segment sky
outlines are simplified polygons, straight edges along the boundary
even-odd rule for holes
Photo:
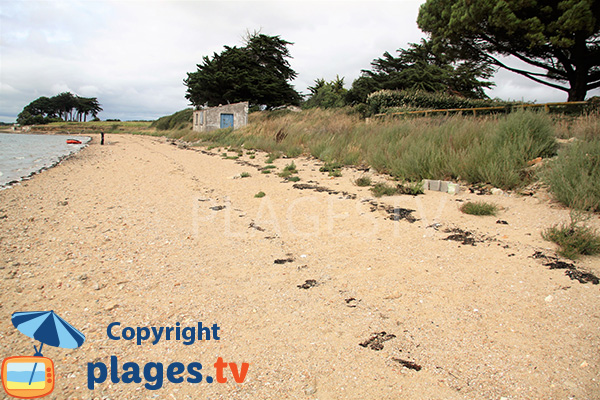
[[[104,109],[99,115],[100,119],[151,120],[189,107],[183,82],[189,72],[194,72],[204,56],[223,51],[223,46],[241,46],[247,33],[257,31],[269,35],[277,35],[290,42],[291,66],[299,75],[292,83],[301,94],[319,78],[330,80],[343,76],[348,89],[363,69],[369,69],[372,60],[421,40],[425,35],[416,24],[419,7],[425,0],[351,1],[346,0],[314,1],[255,1],[143,0],[0,0],[0,121],[13,123],[24,106],[41,96],[51,97],[66,90],[84,97],[96,97]],[[490,97],[541,102],[566,101],[566,93],[540,85],[507,71],[499,71],[494,78],[496,87],[486,92]],[[600,89],[587,95],[600,95]]]

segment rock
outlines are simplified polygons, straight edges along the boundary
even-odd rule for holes
[[[501,189],[497,188],[493,188],[489,191],[494,195],[500,195],[504,194],[504,191]]]
[[[317,391],[316,387],[312,386],[314,385],[310,385],[304,388],[305,395],[312,395],[316,393]]]
[[[553,297],[552,295],[548,295],[544,300],[549,303],[553,301]]]

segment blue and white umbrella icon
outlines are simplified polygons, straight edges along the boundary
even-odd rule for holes
[[[41,342],[39,350],[34,344],[35,353],[34,356],[43,356],[41,351],[44,344],[56,347],[72,349],[76,348],[82,345],[85,340],[85,336],[71,325],[60,317],[53,311],[44,311],[40,312],[17,312],[13,314],[11,319],[14,326],[22,333],[32,338]],[[30,380],[30,384],[36,369],[37,363],[34,366]]]

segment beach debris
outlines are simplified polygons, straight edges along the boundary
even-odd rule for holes
[[[311,279],[308,280],[306,280],[305,283],[301,285],[297,285],[298,288],[305,289],[309,289],[315,286],[319,283],[315,280]]]
[[[64,200],[65,201],[58,201],[57,204],[59,206],[66,206],[68,205],[68,201]]]
[[[403,367],[417,371],[419,371],[423,368],[418,364],[414,362],[408,360],[404,360],[399,358],[392,358],[393,361],[400,363]]]
[[[497,219],[496,224],[508,225],[508,222],[504,220],[498,220]]]
[[[297,183],[292,186],[293,188],[301,190],[314,190],[314,191],[327,193],[331,195],[341,195],[345,197],[343,198],[350,199],[356,199],[358,195],[344,191],[338,191],[314,184],[311,184],[309,180],[309,183]]]
[[[222,210],[226,208],[226,206],[222,205],[217,206],[209,207],[209,209],[214,211],[218,211]]]
[[[595,285],[600,284],[600,279],[592,273],[579,270],[573,263],[562,261],[558,257],[552,256],[548,256],[543,253],[539,251],[535,251],[531,258],[538,259],[543,259],[547,261],[542,264],[547,267],[548,265],[549,269],[564,269],[567,276],[572,280],[576,280],[583,284],[590,282]]]
[[[403,219],[411,223],[418,221],[412,214],[415,210],[397,207],[391,207],[385,210],[389,215],[389,219],[395,221],[399,221]]]
[[[345,299],[346,305],[351,308],[353,308],[357,307],[357,306],[359,302],[360,301],[353,297],[352,297]]]
[[[382,350],[384,346],[383,345],[384,342],[392,339],[396,337],[394,334],[388,334],[384,331],[378,333],[374,333],[370,338],[363,342],[358,345],[364,347],[368,347],[373,350],[378,351]]]
[[[262,232],[266,231],[265,230],[265,229],[257,225],[253,222],[252,221],[249,225],[249,228],[252,228]]]
[[[483,241],[475,237],[472,232],[466,231],[459,228],[453,228],[451,229],[449,228],[443,231],[447,233],[453,233],[442,240],[453,241],[457,241],[464,245],[470,245],[475,246],[479,242],[483,242]]]
[[[294,258],[290,256],[288,258],[280,259],[276,259],[274,260],[274,264],[284,264],[289,262],[293,262],[294,260]]]

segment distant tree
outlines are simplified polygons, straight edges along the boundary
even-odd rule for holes
[[[284,40],[277,36],[269,36],[258,33],[254,33],[247,36],[244,47],[233,47],[225,46],[225,50],[219,54],[214,53],[212,57],[204,56],[201,64],[197,64],[197,71],[188,73],[184,83],[187,87],[186,98],[196,107],[204,105],[214,106],[243,101],[247,101],[253,106],[259,105],[271,108],[287,104],[299,104],[301,95],[288,83],[297,76],[296,72],[291,68],[288,60],[291,56],[288,47],[292,43]]]
[[[69,92],[64,92],[50,98],[43,96],[29,103],[17,117],[17,123],[22,125],[43,124],[58,120],[69,121],[80,120],[87,121],[87,115],[91,115],[95,118],[102,108],[97,98],[87,98],[74,95]]]
[[[472,59],[457,62],[442,51],[435,51],[432,43],[423,39],[420,44],[412,44],[406,49],[397,49],[397,58],[388,52],[384,53],[382,57],[374,60],[371,64],[373,70],[362,70],[362,76],[355,80],[348,94],[348,100],[351,104],[364,103],[369,94],[382,89],[395,90],[403,90],[410,89],[431,92],[446,92],[470,98],[487,98],[484,89],[493,86],[492,82],[486,80],[493,74],[493,69],[485,62]]]
[[[344,88],[344,78],[337,76],[335,80],[327,82],[323,79],[316,79],[314,86],[308,87],[310,94],[303,106],[305,108],[313,108],[317,107],[322,108],[339,108],[345,106],[346,104],[347,89]]]
[[[458,58],[483,60],[521,75],[541,84],[567,92],[569,101],[584,100],[588,90],[600,87],[600,3],[596,0],[471,0],[467,1],[443,0],[428,0],[421,7],[417,21],[420,28],[430,34],[435,46],[444,47]],[[534,69],[528,70],[509,66],[497,56],[511,56],[530,65]]]

